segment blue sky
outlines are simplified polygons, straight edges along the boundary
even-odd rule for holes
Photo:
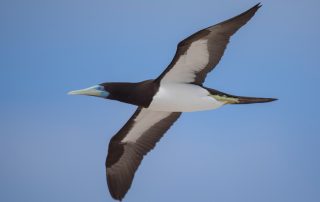
[[[89,97],[67,96],[67,91],[86,87],[108,81],[139,81],[157,77],[170,62],[178,42],[198,30],[239,14],[254,5],[257,1],[225,1],[219,0],[175,1],[166,0],[155,2],[140,0],[133,1],[87,0],[27,0],[1,0],[0,5],[0,78],[1,92],[0,121],[0,201],[13,202],[23,201],[27,202],[112,201],[106,187],[104,163],[109,140],[130,117],[136,107],[117,102]],[[281,0],[262,1],[263,6],[252,20],[233,37],[220,64],[207,78],[205,85],[231,94],[279,98],[279,101],[265,104],[226,106],[217,110],[184,114],[157,146],[144,160],[137,173],[132,186],[124,201],[156,201],[277,202],[320,201],[320,164],[319,160],[320,146],[319,102],[320,70],[319,60],[320,30],[320,2],[316,0],[297,1]]]

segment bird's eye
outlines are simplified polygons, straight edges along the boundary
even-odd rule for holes
[[[100,91],[104,90],[104,87],[99,85],[99,86],[96,87],[96,90],[102,90]]]

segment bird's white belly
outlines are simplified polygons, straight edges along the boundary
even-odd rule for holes
[[[209,92],[205,89],[199,86],[191,84],[176,84],[170,83],[172,84],[161,84],[158,91],[153,98],[151,103],[147,109],[158,111],[186,112],[198,111],[205,110],[215,109],[222,106],[224,103],[218,101],[212,97],[211,97]]]

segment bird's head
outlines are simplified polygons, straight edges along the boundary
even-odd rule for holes
[[[73,95],[81,95],[94,96],[104,98],[109,98],[107,97],[111,94],[104,88],[106,87],[102,84],[100,84],[91,87],[79,90],[70,91],[68,94]]]

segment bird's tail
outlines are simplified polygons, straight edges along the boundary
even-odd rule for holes
[[[238,101],[234,103],[231,104],[245,104],[260,103],[271,102],[277,100],[276,98],[264,98],[248,97],[239,96],[235,98],[238,100]]]
[[[245,104],[260,103],[271,102],[277,100],[276,98],[262,98],[252,97],[238,96],[227,94],[213,89],[205,88],[210,92],[210,96],[214,98],[219,101],[223,102],[227,104]]]

